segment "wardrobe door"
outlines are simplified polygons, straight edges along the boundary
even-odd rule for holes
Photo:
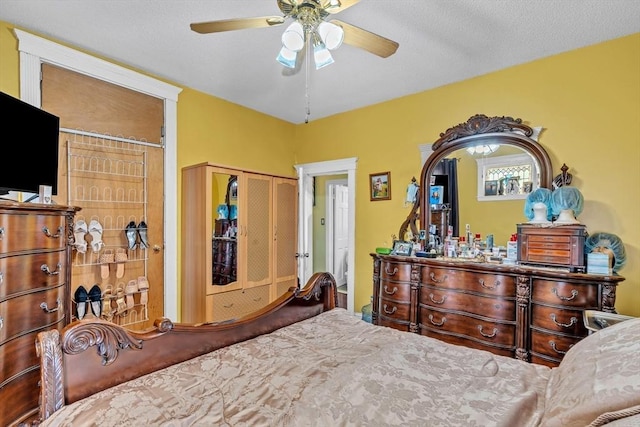
[[[241,182],[238,187],[238,194],[241,201],[239,205],[239,227],[238,258],[241,263],[245,263],[244,273],[244,287],[247,288],[271,284],[273,280],[273,218],[272,177],[268,176],[250,173],[243,173]]]
[[[297,180],[293,179],[274,178],[274,255],[274,278],[275,286],[272,288],[275,293],[274,299],[286,292],[291,287],[297,286],[297,259],[295,255],[297,247]]]

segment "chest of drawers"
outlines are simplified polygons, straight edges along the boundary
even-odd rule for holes
[[[372,254],[374,260],[372,322],[376,324],[432,337],[455,344],[487,350],[493,353],[556,367],[570,347],[589,334],[582,320],[584,310],[614,312],[616,287],[625,278],[615,275],[607,276],[569,272],[564,269],[555,269],[524,265],[500,265],[459,261]]]
[[[34,344],[37,332],[52,329],[62,329],[70,320],[70,297],[69,293],[72,226],[76,208],[46,205],[0,202],[0,399],[4,409],[0,413],[0,425],[11,425],[33,420],[38,415],[39,375],[39,364]]]
[[[552,227],[545,227],[529,224],[519,224],[517,228],[518,236],[518,261],[523,264],[567,267],[574,272],[586,272],[584,249],[585,239],[587,234],[585,225],[564,225]]]

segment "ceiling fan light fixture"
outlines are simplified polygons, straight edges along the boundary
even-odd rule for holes
[[[485,155],[490,154],[496,151],[499,147],[499,145],[495,144],[490,144],[486,145],[480,145],[469,147],[467,148],[467,152],[472,155],[476,154],[481,155]]]
[[[284,66],[288,68],[295,68],[296,64],[297,53],[288,49],[283,46],[278,55],[276,59],[279,62]]]
[[[320,37],[327,49],[332,50],[336,49],[340,47],[343,41],[344,37],[344,30],[340,26],[324,21],[322,21],[318,26],[317,30]]]
[[[300,51],[304,47],[305,39],[304,30],[302,25],[297,21],[296,21],[289,25],[289,26],[282,35],[282,43],[284,47],[291,51],[296,52]]]
[[[318,43],[314,45],[314,60],[317,70],[331,64],[335,62],[331,55],[329,51],[323,43]]]

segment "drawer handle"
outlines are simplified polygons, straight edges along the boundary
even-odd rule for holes
[[[440,280],[435,277],[435,273],[431,272],[430,275],[431,280],[436,283],[442,283],[447,280],[447,276],[446,275],[441,279]]]
[[[226,308],[232,308],[234,304],[235,303],[230,303],[232,304],[224,305],[223,303],[223,307]]]
[[[0,240],[3,240],[5,234],[5,230],[4,227],[0,227]]]
[[[477,327],[481,335],[486,338],[491,338],[495,337],[498,331],[497,328],[493,328],[493,330],[491,334],[487,334],[483,332],[483,327],[482,325],[478,325]]]
[[[395,286],[392,291],[389,291],[388,287],[385,284],[384,289],[385,294],[390,295],[394,295],[398,290],[397,286],[396,288]]]
[[[440,322],[439,323],[434,321],[433,319],[433,315],[431,314],[429,314],[429,319],[432,324],[436,326],[443,326],[446,321],[446,317],[443,316]]]
[[[551,315],[550,316],[552,321],[558,326],[568,328],[572,326],[577,323],[577,318],[575,317],[571,317],[570,321],[568,324],[564,324],[557,321],[555,313],[551,313]]]
[[[41,270],[47,274],[48,275],[59,275],[60,272],[62,268],[61,262],[57,264],[57,268],[55,271],[51,271],[46,263],[41,266]]]
[[[552,288],[552,292],[561,300],[566,301],[570,301],[574,299],[578,294],[578,291],[574,289],[571,292],[571,296],[569,297],[562,296],[558,294],[558,292],[557,288]]]
[[[490,286],[486,285],[486,283],[484,279],[479,279],[479,282],[481,286],[482,287],[489,290],[493,290],[497,288],[501,285],[500,281],[496,281],[494,285],[492,286]]]
[[[4,319],[1,315],[0,317],[0,330],[3,329],[4,323]]]
[[[434,299],[434,295],[435,294],[431,293],[429,295],[430,300],[434,303],[437,304],[443,304],[445,301],[447,296],[443,295],[441,300],[437,301]]]
[[[40,308],[46,313],[53,313],[59,310],[60,309],[62,311],[63,307],[61,299],[57,299],[57,305],[55,308],[49,309],[47,303],[43,301],[40,305]]]
[[[398,271],[397,267],[394,267],[393,271],[390,271],[388,267],[388,265],[386,265],[385,268],[385,273],[390,276],[392,276],[398,273]]]
[[[397,311],[397,307],[394,306],[391,311],[387,310],[387,304],[384,304],[383,309],[383,310],[385,313],[390,315],[395,313]]]
[[[59,238],[62,234],[64,230],[64,229],[62,226],[58,227],[57,233],[54,235],[51,234],[49,229],[47,228],[49,227],[44,226],[42,229],[43,232],[47,237],[52,238]]]
[[[566,351],[562,351],[557,349],[556,346],[555,341],[551,340],[553,341],[549,341],[549,343],[551,347],[556,353],[561,354],[566,354],[568,350]],[[569,348],[570,348],[574,345],[570,345]]]
[[[262,298],[260,297],[256,297],[258,298],[253,298],[254,303],[255,302],[257,302],[261,301]]]
[[[4,280],[4,274],[1,270],[0,272],[0,284],[2,284]]]

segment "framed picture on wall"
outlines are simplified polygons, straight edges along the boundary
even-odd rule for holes
[[[391,200],[391,193],[390,172],[382,172],[380,173],[370,174],[370,201],[387,200]]]
[[[486,181],[485,182],[485,196],[496,196],[498,193],[498,181],[496,180],[488,180]]]

